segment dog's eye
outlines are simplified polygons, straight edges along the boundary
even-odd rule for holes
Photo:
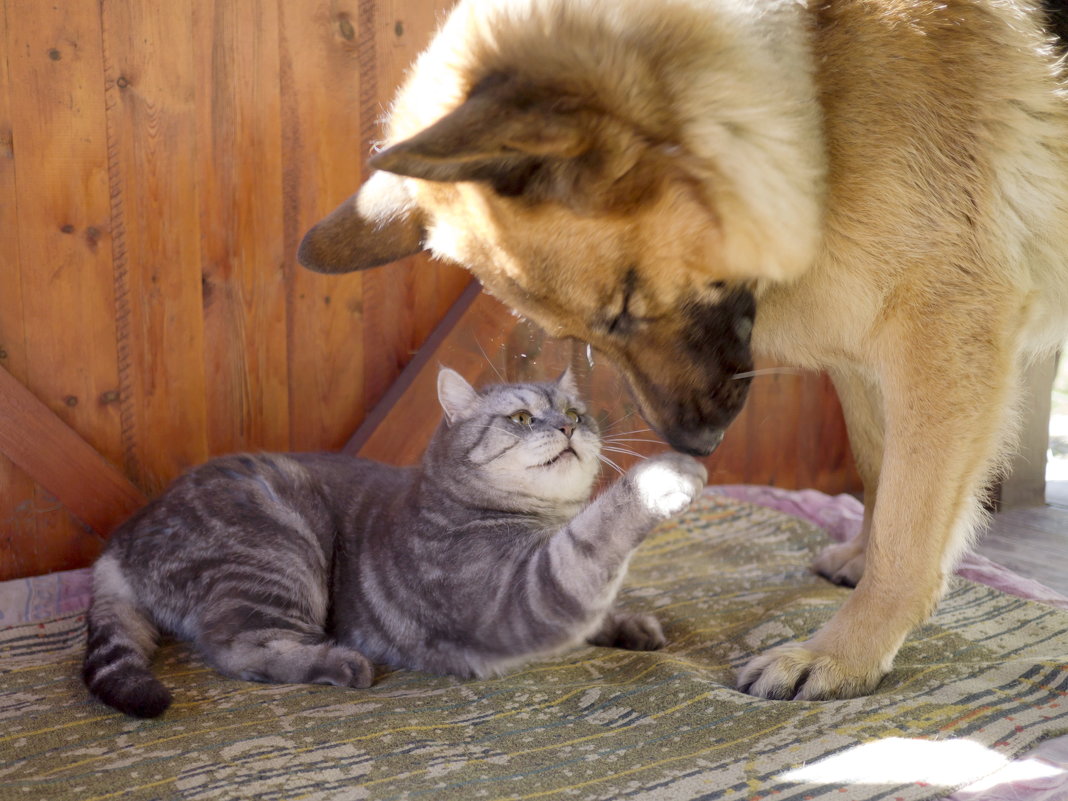
[[[627,311],[623,311],[608,322],[607,331],[611,335],[626,336],[632,333],[638,324],[639,321]]]

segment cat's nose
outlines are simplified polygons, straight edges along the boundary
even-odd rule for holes
[[[559,430],[569,439],[571,439],[574,429],[574,425],[566,424],[567,425],[560,426]]]

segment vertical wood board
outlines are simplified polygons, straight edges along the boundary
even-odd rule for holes
[[[18,257],[25,362],[19,378],[45,404],[111,462],[121,461],[122,449],[118,408],[109,400],[117,390],[114,283],[111,267],[110,208],[99,8],[94,3],[44,4],[28,0],[5,0],[7,91],[10,108],[11,146],[15,162]],[[84,533],[46,490],[35,485],[32,496],[19,501],[35,520],[36,532],[16,556],[23,569],[40,570],[81,563],[95,554],[98,544]]]
[[[193,11],[192,0],[175,0],[159,7],[109,0],[101,5],[104,37],[105,94],[108,128],[118,353],[124,470],[149,492],[158,492],[173,475],[207,458],[207,415],[200,259],[201,238],[195,164],[198,156]]]

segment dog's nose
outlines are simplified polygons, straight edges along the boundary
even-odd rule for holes
[[[670,446],[676,450],[697,457],[708,456],[717,448],[724,438],[724,429],[708,429],[684,430],[676,429],[665,433],[665,438]]]

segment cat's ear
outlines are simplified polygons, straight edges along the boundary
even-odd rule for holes
[[[569,365],[557,380],[556,384],[558,388],[564,395],[573,400],[578,400],[580,395],[577,383],[573,371]]]
[[[437,385],[439,402],[444,412],[447,422],[451,424],[468,414],[474,407],[478,400],[478,393],[458,372],[443,366],[439,371]]]

